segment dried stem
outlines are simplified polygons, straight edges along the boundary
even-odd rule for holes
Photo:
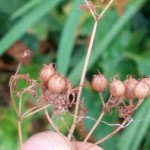
[[[23,141],[22,138],[22,134],[21,121],[21,111],[22,99],[23,93],[22,93],[20,98],[19,101],[19,110],[18,123],[18,130],[19,138],[20,146],[20,150],[22,150]]]
[[[99,16],[98,19],[102,18],[104,14],[108,9],[113,2],[115,0],[111,0],[104,9]]]
[[[32,111],[40,107],[42,106],[36,106],[34,107],[33,107],[25,112],[25,113],[22,114],[22,118],[23,117],[31,113],[32,113]],[[42,108],[40,108],[40,109],[41,109]]]
[[[68,126],[64,120],[60,115],[58,115],[59,119],[63,122],[64,125],[67,129],[70,134],[71,134],[70,131],[69,127]],[[76,148],[77,146],[76,140],[73,134],[72,136],[73,140],[75,142]]]
[[[97,19],[96,16],[93,13],[95,13],[89,8],[91,13],[92,13],[92,15],[94,15],[93,18],[94,16],[95,21],[91,37],[87,53],[85,61],[84,66],[82,73],[81,79],[80,81],[80,85],[82,85],[84,81],[88,65],[88,64],[90,57],[92,49],[92,48],[94,41],[97,28],[99,20],[100,19],[101,19],[104,14],[114,0],[111,0],[107,5],[105,8],[98,17]],[[78,92],[76,104],[74,116],[76,116],[78,115],[78,111],[79,107],[80,99],[82,91],[82,86],[79,87],[79,92]],[[70,131],[71,135],[70,133],[68,136],[68,140],[69,138],[70,140],[71,136],[72,133],[73,135],[74,129],[75,131],[76,122],[77,118],[75,117],[73,123],[72,127],[71,127]],[[89,6],[87,0],[85,0],[86,4],[87,2],[88,8]]]
[[[69,141],[65,139],[65,138],[59,130],[55,125],[53,122],[53,121],[49,115],[46,107],[44,107],[44,111],[47,118],[50,124],[53,128],[64,140],[68,145],[69,146],[70,146]],[[70,149],[72,149],[71,146]]]
[[[49,103],[48,105],[38,109],[32,112],[30,112],[36,108],[38,107],[35,107],[29,110],[28,113],[24,113],[22,116],[22,119],[24,119],[35,114],[36,113],[44,109],[46,108],[44,107],[49,107],[50,105]]]
[[[87,0],[85,0],[85,2],[87,5],[87,6],[91,13],[94,19],[96,20],[97,18],[94,11],[89,5],[89,1]]]
[[[103,109],[105,109],[105,103],[103,98],[102,93],[98,94],[100,95],[100,98],[102,102]]]
[[[18,66],[14,76],[16,76],[18,73],[22,64],[22,62],[20,62]]]
[[[10,78],[9,84],[10,88],[10,93],[12,101],[15,111],[17,115],[18,117],[19,115],[19,111],[16,105],[13,94],[13,78],[15,78],[15,77],[18,73],[22,64],[21,62],[20,62],[17,68],[17,70],[14,75]]]
[[[139,102],[136,104],[135,109],[135,110],[141,105],[144,100],[145,99],[139,99]]]
[[[9,82],[10,90],[11,99],[16,113],[18,117],[19,113],[19,112],[14,99],[13,92],[13,77],[11,77]]]
[[[88,147],[85,149],[83,150],[87,150],[92,147],[96,145],[100,144],[110,138],[115,134],[119,132],[123,127],[124,129],[125,124],[129,121],[127,120],[131,117],[127,118],[123,121],[121,125],[112,132],[103,138],[98,141],[92,145]]]
[[[123,127],[124,129],[125,124],[128,123],[128,122],[131,117],[132,116],[129,116],[126,118],[125,119],[119,127],[109,134],[95,143],[91,146],[90,146],[87,148],[85,150],[90,148],[96,145],[100,144],[110,138],[115,134],[119,132]],[[142,103],[144,99],[139,99],[139,102],[136,104],[135,109],[136,110]]]
[[[13,105],[18,118],[18,133],[20,146],[20,150],[22,150],[23,140],[22,141],[22,136],[21,121],[21,103],[19,100],[19,111],[18,109],[14,99],[13,92],[13,78],[15,78],[19,71],[22,64],[21,61],[18,66],[17,70],[14,76],[11,77],[9,83],[10,89],[10,93]]]
[[[95,21],[95,23],[93,29],[91,38],[87,53],[85,62],[81,78],[80,85],[82,85],[84,81],[86,72],[87,70],[87,68],[90,56],[92,49],[93,44],[95,36],[98,23],[98,21]],[[79,92],[78,92],[76,104],[74,116],[76,116],[78,115],[79,104],[80,102],[80,98],[82,91],[82,86],[79,87]],[[77,118],[75,117],[74,118],[73,124],[70,130],[70,132],[72,133],[68,135],[69,140],[71,137],[71,134],[74,134],[73,133],[74,131]]]
[[[102,112],[98,119],[91,130],[90,131],[84,140],[83,143],[81,147],[81,150],[84,146],[84,145],[92,134],[102,119],[105,113],[103,110]]]
[[[19,100],[19,115],[21,115],[21,113],[22,109],[21,111],[22,105],[22,101],[23,93],[22,93]]]
[[[21,122],[21,120],[19,116],[18,118],[18,133],[20,146],[20,150],[22,150],[23,143],[22,136]]]

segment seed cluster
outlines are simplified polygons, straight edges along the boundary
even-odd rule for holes
[[[74,104],[75,100],[75,96],[78,90],[78,88],[72,89],[72,86],[70,81],[61,74],[57,72],[57,71],[54,64],[50,63],[52,64],[47,65],[43,65],[43,66],[40,72],[40,75],[39,75],[42,82],[42,90],[44,102],[48,102],[48,103],[52,104],[55,113],[64,111],[69,109]]]
[[[110,98],[108,100],[105,104],[104,109],[110,112],[112,108],[116,108],[119,114],[120,118],[127,118],[127,117],[132,115],[137,108],[139,107],[146,97],[150,95],[150,77],[143,78],[137,81],[136,79],[131,76],[128,76],[126,80],[124,81],[123,82],[116,78],[114,78],[108,85],[108,82],[105,76],[99,73],[98,74],[93,76],[92,83],[92,87],[94,91],[101,93],[108,87],[109,89],[110,94]]]

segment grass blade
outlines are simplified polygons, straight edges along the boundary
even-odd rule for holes
[[[80,5],[82,1],[80,0],[75,0],[73,5],[72,8],[72,9],[68,17],[68,19],[64,28],[63,31],[60,42],[58,50],[57,59],[57,65],[58,71],[64,74],[65,76],[67,72],[69,67],[70,57],[71,59],[71,54],[72,52],[75,39],[75,34],[77,30],[77,25],[78,27],[80,17],[82,13],[81,9],[80,11],[79,9],[79,5]]]
[[[41,2],[43,1],[41,0],[35,0],[37,1],[33,0],[31,1],[30,1],[21,7],[13,13],[10,17],[12,20],[17,18],[21,16],[30,10]]]
[[[32,11],[27,14],[15,24],[1,40],[0,43],[0,55],[1,55],[15,42],[24,35],[28,28],[29,28],[35,24],[37,22],[53,8],[62,0],[49,1],[51,0],[44,0],[43,3],[42,3],[36,7]]]

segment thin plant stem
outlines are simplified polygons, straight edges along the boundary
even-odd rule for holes
[[[18,66],[14,76],[16,76],[18,73],[22,64],[22,62],[20,62]]]
[[[15,74],[10,80],[9,87],[10,85],[10,91],[11,97],[15,111],[18,117],[18,133],[20,146],[20,150],[22,150],[23,141],[22,139],[22,135],[21,120],[21,114],[20,116],[21,110],[21,103],[19,100],[19,111],[18,109],[15,102],[13,95],[13,84],[12,80],[13,82],[12,78],[16,78],[15,77],[18,73],[22,64],[21,62],[20,62],[17,68],[17,70]]]
[[[20,62],[15,73],[10,79],[9,83],[10,89],[10,93],[12,101],[15,111],[17,115],[18,117],[19,115],[19,110],[17,108],[13,95],[13,82],[12,82],[14,77],[18,74],[19,71],[22,64],[22,62]]]
[[[86,0],[85,1],[85,2],[87,5],[92,15],[95,20],[97,19],[95,15],[95,11],[94,13],[93,9],[91,9],[90,5],[89,7],[89,2]]]
[[[30,113],[26,113],[25,116],[23,113],[22,118],[23,119],[24,119],[33,115],[38,112],[42,110],[46,107],[50,106],[50,104],[48,104],[48,105],[34,111]]]
[[[69,141],[65,139],[65,138],[59,130],[55,125],[53,122],[53,121],[49,115],[46,107],[44,107],[44,111],[47,118],[50,124],[53,128],[64,140],[68,145],[69,146],[70,146],[69,143]],[[72,149],[72,147],[69,148]]]
[[[115,134],[121,130],[128,121],[131,116],[129,116],[129,117],[125,119],[121,125],[115,130],[100,140],[95,143],[93,143],[95,144],[91,146],[93,147],[95,145],[101,144],[101,143],[110,138]],[[136,104],[135,109],[135,110],[140,106],[144,99],[139,99],[139,102]],[[92,147],[87,147],[90,148]]]
[[[36,106],[28,110],[24,113],[22,114],[22,118],[23,117],[29,114],[34,110],[40,107],[43,107],[41,106]]]
[[[87,70],[88,64],[90,57],[92,49],[93,44],[95,37],[96,32],[98,23],[99,21],[99,19],[101,19],[104,14],[110,6],[111,4],[114,0],[111,0],[107,5],[105,8],[98,17],[98,18],[95,18],[94,17],[95,21],[91,37],[87,53],[85,61],[84,66],[81,77],[80,84],[80,85],[83,84],[85,77],[86,72]],[[80,99],[82,91],[82,85],[79,89],[79,92],[78,92],[76,104],[75,111],[74,115],[77,116],[79,107]],[[70,130],[70,131],[73,135],[74,129],[75,131],[76,122],[76,118],[74,118],[73,124]],[[68,137],[69,140],[71,138],[71,134],[69,134]],[[87,4],[88,6],[88,2],[85,0],[85,1]],[[93,16],[93,14],[90,8],[89,8],[92,14]]]
[[[18,133],[20,146],[20,150],[22,150],[23,143],[22,136],[21,122],[21,120],[18,116]]]
[[[95,23],[93,29],[91,38],[87,53],[85,61],[83,70],[81,78],[80,85],[82,85],[84,81],[86,72],[87,70],[89,60],[92,49],[93,44],[95,36],[98,23],[98,21],[95,21]],[[79,92],[78,92],[76,104],[75,111],[74,115],[77,116],[78,114],[79,105],[80,101],[80,97],[82,92],[82,86],[79,87]],[[72,133],[68,135],[68,139],[72,138],[71,137],[71,134],[73,134],[75,127],[76,121],[76,117],[74,117],[74,118],[73,124],[70,130],[70,133]]]
[[[81,150],[84,146],[84,145],[92,134],[102,119],[105,113],[103,110],[101,114],[94,125],[84,140],[82,145],[81,146]]]
[[[9,83],[10,89],[10,93],[12,101],[15,111],[17,115],[18,117],[19,115],[19,111],[16,105],[13,95],[13,78],[15,78],[15,77],[18,73],[22,64],[21,62],[20,62],[15,73],[10,79]]]
[[[119,132],[122,128],[124,128],[125,125],[128,121],[131,116],[130,116],[124,120],[121,125],[112,132],[106,136],[95,143],[91,146],[90,146],[87,148],[85,150],[90,148],[96,145],[100,144],[110,138],[115,134]],[[136,104],[135,109],[135,110],[140,106],[144,99],[139,99],[139,102]]]
[[[102,18],[104,14],[108,9],[113,2],[115,0],[111,0],[104,9],[100,14],[98,17],[98,19]]]
[[[58,114],[58,116],[63,123],[66,128],[67,128],[68,132],[70,132],[69,126],[68,128],[68,126],[62,117]],[[77,145],[75,137],[72,135],[73,140],[75,143],[76,149],[77,147]],[[72,133],[70,133],[70,134],[71,134]]]
[[[15,111],[18,117],[19,113],[19,112],[14,99],[13,92],[13,82],[11,77],[9,84],[10,88],[10,94],[11,98]]]
[[[21,115],[21,113],[22,109],[21,111],[22,101],[23,93],[22,93],[19,100],[19,115]]]
[[[144,100],[145,99],[139,99],[139,102],[136,104],[135,109],[135,110],[141,105]]]
[[[22,150],[23,141],[22,138],[22,133],[21,120],[21,112],[22,98],[23,94],[22,92],[19,102],[19,110],[18,123],[18,130],[19,138],[20,146],[20,150]]]
[[[110,138],[115,134],[119,132],[122,128],[124,128],[125,125],[128,121],[128,119],[125,119],[119,127],[117,128],[112,132],[106,136],[95,143],[91,145],[85,149],[83,150],[89,150],[87,149],[91,148],[96,145],[100,144]]]
[[[44,111],[47,118],[50,124],[54,129],[55,131],[61,135],[62,134],[57,127],[56,127],[48,113],[47,109],[48,108],[44,107]]]
[[[103,98],[102,93],[98,94],[100,95],[100,98],[102,102],[103,108],[104,110],[105,108],[105,103]]]

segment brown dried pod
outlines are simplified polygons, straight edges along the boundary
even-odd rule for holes
[[[134,88],[138,81],[131,76],[129,76],[128,79],[127,79],[123,82],[125,87],[125,92],[124,97],[130,100],[133,100],[135,98],[134,91],[133,93]]]
[[[114,78],[112,82],[111,82],[109,86],[110,90],[110,94],[115,97],[120,97],[124,95],[125,91],[125,86],[124,85],[121,81]]]
[[[41,78],[42,82],[46,83],[44,82],[48,82],[48,80],[53,74],[54,76],[54,74],[56,71],[56,69],[53,63],[52,63],[48,65],[46,65],[44,64],[40,72],[40,80]]]
[[[143,99],[147,97],[149,93],[149,88],[146,82],[144,81],[146,80],[142,80],[140,81],[136,84],[136,85],[134,89],[134,95],[139,99]]]
[[[50,79],[49,77],[48,84],[48,88],[51,93],[58,94],[65,92],[67,89],[67,83],[65,78],[60,74],[56,73],[57,74],[52,75]]]
[[[98,74],[93,76],[92,83],[92,88],[97,92],[101,93],[107,88],[108,84],[108,82],[104,75],[103,75],[99,73]]]

